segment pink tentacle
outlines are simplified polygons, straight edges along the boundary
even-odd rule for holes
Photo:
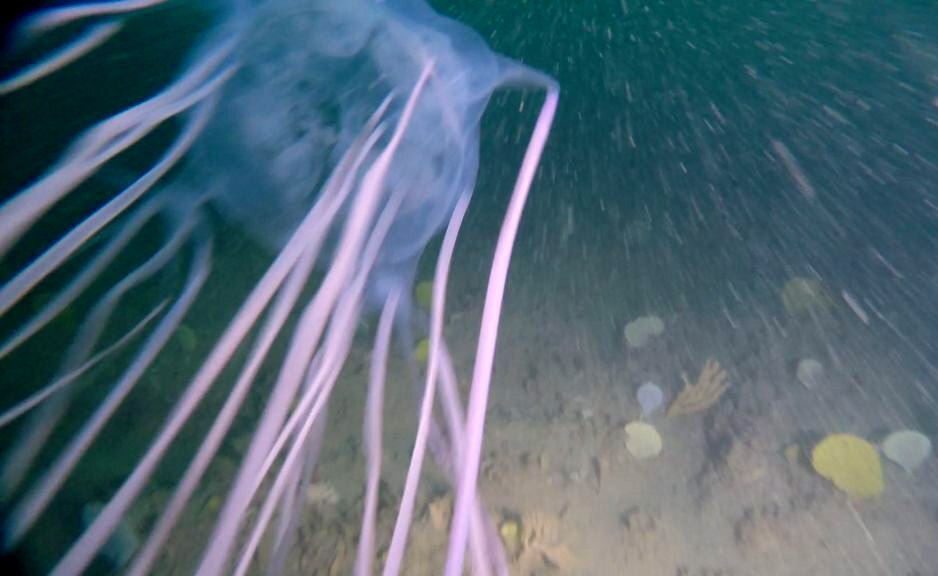
[[[484,422],[495,351],[498,326],[510,259],[525,202],[543,150],[547,140],[557,105],[558,90],[550,86],[528,146],[498,239],[487,289],[468,405],[464,462],[457,489],[445,571],[446,576],[458,576],[462,573],[467,539],[470,511],[475,506],[477,481],[484,428]]]
[[[313,301],[302,314],[286,358],[266,409],[212,537],[213,545],[203,557],[198,572],[202,576],[218,574],[223,569],[248,502],[252,486],[255,482],[255,472],[267,454],[276,434],[286,415],[311,354],[318,346],[325,320],[333,308],[343,286],[347,285],[364,237],[380,199],[384,180],[390,168],[390,164],[413,114],[414,109],[432,68],[432,64],[425,68],[409,98],[389,143],[362,178],[359,188],[360,192],[349,214],[333,263]],[[324,402],[326,398],[320,397],[317,403]],[[359,266],[367,271],[368,266]]]
[[[93,27],[77,38],[47,57],[36,63],[0,82],[0,96],[4,96],[21,89],[52,74],[74,62],[108,41],[120,30],[122,25],[116,22],[108,22]]]
[[[429,352],[424,395],[421,405],[416,438],[407,474],[403,493],[384,569],[383,576],[395,576],[399,573],[405,551],[426,448],[429,429],[432,417],[439,359],[438,351],[442,334],[446,289],[452,256],[459,230],[469,202],[469,194],[463,194],[459,198],[449,222],[438,258],[433,287]]]
[[[79,459],[110,417],[178,327],[197,296],[209,273],[211,257],[211,243],[206,240],[198,245],[190,275],[182,294],[116,385],[63,455],[50,478],[50,484],[55,483],[61,473],[72,466]],[[53,569],[52,576],[76,575],[82,573],[114,531],[142,486],[131,494],[121,490],[115,494],[88,528]]]
[[[363,434],[364,435],[367,459],[367,475],[361,533],[358,546],[355,569],[356,576],[368,576],[372,574],[375,550],[375,527],[378,503],[378,493],[381,469],[382,449],[382,414],[388,351],[392,328],[400,295],[400,291],[394,290],[386,301],[380,317],[373,351]]]
[[[164,299],[131,329],[114,343],[97,353],[75,369],[61,376],[42,389],[0,414],[0,428],[4,427],[25,414],[40,404],[49,397],[70,384],[105,359],[122,348],[141,332],[166,306],[168,299]]]
[[[109,15],[124,14],[138,11],[164,3],[167,0],[120,0],[116,1],[92,2],[77,4],[65,7],[50,9],[39,13],[26,22],[24,29],[28,34],[39,34],[80,19]]]

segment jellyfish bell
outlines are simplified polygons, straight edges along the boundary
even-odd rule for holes
[[[377,259],[371,287],[378,302],[392,284],[411,280],[413,267],[430,238],[444,226],[460,193],[472,193],[478,168],[479,123],[492,92],[513,76],[528,76],[533,83],[547,79],[489,51],[482,39],[469,29],[434,14],[421,2],[337,2],[281,0],[258,5],[238,49],[238,71],[224,86],[218,108],[191,153],[193,188],[208,191],[219,207],[274,250],[279,250],[317,195],[346,150],[389,94],[401,94],[418,80],[421,68],[432,56],[434,71],[394,158],[394,169],[387,174],[382,193],[385,199],[399,195],[400,206]],[[392,100],[383,120],[394,122],[402,112],[403,98]]]
[[[268,247],[273,259],[175,400],[151,443],[93,519],[53,567],[53,574],[80,574],[107,543],[225,367],[236,366],[240,372],[127,571],[147,574],[217,453],[264,362],[278,362],[264,407],[199,564],[199,573],[246,572],[273,517],[278,517],[269,572],[279,572],[295,532],[300,498],[315,469],[330,396],[349,353],[360,316],[379,309],[364,429],[368,475],[355,573],[368,574],[375,562],[375,522],[381,447],[381,411],[388,345],[393,325],[410,321],[408,301],[416,264],[430,239],[446,227],[437,265],[429,326],[430,350],[411,461],[384,568],[386,575],[400,572],[424,454],[428,448],[456,492],[445,574],[461,574],[468,543],[475,573],[506,573],[500,541],[475,491],[488,390],[507,269],[523,206],[552,122],[558,90],[552,79],[492,53],[477,34],[415,0],[273,0],[235,3],[176,80],[154,96],[89,128],[46,173],[0,206],[0,254],[9,251],[34,227],[50,225],[44,216],[89,178],[174,117],[183,125],[163,154],[132,183],[61,233],[58,239],[0,286],[0,313],[7,312],[101,236],[105,240],[49,303],[4,339],[2,357],[41,331],[107,270],[121,251],[157,215],[171,222],[160,249],[101,294],[52,383],[0,413],[0,426],[27,415],[30,419],[2,464],[10,515],[5,521],[3,546],[12,551],[28,536],[104,428],[180,326],[210,274],[213,226],[205,211],[212,206]],[[546,88],[547,95],[527,149],[494,254],[468,403],[464,410],[442,334],[446,280],[456,238],[478,171],[480,121],[492,92],[509,84]],[[59,453],[36,474],[27,474],[71,400],[82,391],[75,383],[88,366],[108,361],[114,347],[138,346],[108,394]],[[124,337],[104,347],[100,336],[129,293],[176,258],[189,268],[183,285],[162,297]],[[34,33],[84,18],[119,27],[123,18],[162,2],[157,0],[124,0],[50,9],[28,20]],[[106,50],[108,38],[92,31],[1,84],[12,92],[46,77],[93,50]],[[288,343],[282,358],[271,360],[273,342],[283,333]],[[434,421],[435,402],[441,403],[444,424]],[[259,512],[248,521],[250,502],[260,501]],[[312,283],[313,295],[303,300],[304,288]]]

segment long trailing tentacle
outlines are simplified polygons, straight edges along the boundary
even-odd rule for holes
[[[487,288],[469,398],[465,436],[466,445],[455,501],[445,572],[446,576],[457,576],[462,573],[471,511],[474,507],[486,408],[493,365],[499,320],[511,254],[526,199],[550,131],[558,100],[559,88],[551,81],[547,86],[547,93],[523,160],[497,242]]]
[[[326,235],[318,218],[326,208],[318,202],[319,210],[313,209],[298,229],[294,236],[258,283],[174,407],[167,421],[144,455],[90,527],[73,545],[59,565],[65,574],[82,569],[93,558],[93,550],[100,546],[109,534],[107,530],[95,530],[95,524],[113,528],[139,494],[165,453],[232,355],[244,339],[298,260],[309,247],[316,244],[315,238]],[[347,173],[351,159],[341,170],[336,169],[339,176]],[[343,178],[338,178],[333,186],[342,187]]]
[[[430,333],[430,345],[423,398],[420,407],[420,414],[417,433],[405,484],[404,490],[383,573],[387,576],[392,576],[399,573],[405,549],[408,535],[431,422],[432,418],[439,359],[437,350],[441,341],[446,288],[451,260],[459,230],[469,202],[469,192],[464,192],[458,200],[444,237],[434,276]],[[487,567],[488,563],[479,557],[479,567]]]
[[[197,235],[196,241],[198,245],[194,264],[185,288],[181,295],[144,344],[134,360],[105,399],[97,408],[80,432],[73,437],[66,448],[51,467],[21,501],[12,514],[8,534],[9,544],[15,544],[33,524],[51,500],[101,430],[164,346],[192,304],[207,276],[211,254],[211,243],[203,232]],[[169,251],[175,253],[170,245]]]
[[[208,276],[212,257],[212,242],[206,235],[201,234],[196,238],[195,252],[186,284],[180,296],[160,323],[104,401],[100,405],[81,432],[74,438],[50,474],[48,484],[54,483],[61,472],[75,464],[103,427],[177,329],[198,295]],[[79,539],[57,564],[51,573],[55,576],[80,574],[103,546],[116,528],[127,509],[117,505],[112,498]]]
[[[104,44],[121,30],[123,23],[114,19],[90,27],[78,36],[36,63],[16,73],[0,82],[0,96],[10,94],[46,77],[64,68]],[[121,0],[117,1],[83,3],[43,10],[28,17],[17,26],[17,40],[20,42],[32,40],[54,29],[81,19],[137,13],[149,8],[166,2],[166,0]]]
[[[0,206],[0,256],[5,253],[54,205],[108,163],[172,117],[185,113],[186,118],[176,139],[144,174],[66,233],[0,288],[0,315],[5,313],[139,200],[184,156],[206,124],[219,91],[236,68],[231,58],[235,41],[219,42],[169,86],[155,96],[89,128],[40,179]],[[76,377],[122,346],[167,306],[164,300],[129,332],[114,344],[92,356],[96,342],[122,295],[158,270],[175,255],[188,228],[184,225],[152,258],[110,289],[99,301],[66,357],[65,365],[54,382],[4,414],[4,423],[36,407],[41,407],[7,460],[3,478],[4,490],[10,495],[19,483],[67,405]],[[33,525],[113,413],[172,335],[207,277],[211,255],[211,244],[203,232],[184,292],[153,331],[119,381],[82,430],[76,435],[51,467],[14,507],[4,529],[5,547],[14,546]],[[0,357],[10,353],[76,300],[139,232],[149,219],[166,207],[161,198],[137,211],[52,301],[9,337],[0,348]],[[119,22],[109,21],[92,27],[46,59],[0,84],[0,91],[6,93],[48,76],[107,41],[121,28]],[[31,36],[80,18],[135,12],[165,0],[146,1],[98,2],[43,11],[26,21],[20,31]],[[114,525],[105,526],[108,518],[100,517],[86,534],[108,534]],[[93,556],[103,541],[85,546],[83,554]],[[71,569],[67,561],[56,569],[68,573]]]
[[[75,142],[65,156],[40,179],[0,206],[0,256],[4,255],[35,221],[106,163],[138,142],[168,119],[197,107],[206,111],[204,115],[196,114],[189,128],[194,124],[200,128],[193,134],[191,130],[177,141],[177,145],[165,154],[161,161],[131,187],[133,194],[123,193],[110,202],[95,215],[101,221],[93,231],[111,221],[178,162],[203,127],[209,111],[199,104],[210,102],[235,71],[236,65],[229,60],[237,42],[230,40],[221,43],[193,65],[177,81],[155,96],[94,126]],[[62,249],[71,254],[90,234],[86,231],[76,239],[70,234],[71,241]],[[0,296],[0,314],[8,308],[8,295]]]
[[[92,27],[80,36],[74,40],[35,64],[5,79],[0,82],[0,97],[10,94],[44,78],[67,66],[105,43],[115,35],[122,27],[121,23],[115,22],[107,22]]]
[[[74,369],[62,375],[40,390],[13,406],[0,413],[0,428],[8,425],[39,405],[48,398],[63,388],[69,385],[108,357],[121,349],[141,332],[166,306],[168,299],[164,299],[133,327],[127,333]]]
[[[268,576],[278,576],[284,572],[288,555],[295,540],[305,508],[307,491],[311,484],[319,459],[328,419],[328,413],[324,413],[316,421],[308,436],[306,443],[302,450],[304,463],[297,466],[296,479],[291,487],[287,497],[282,499],[280,507],[280,522],[274,543],[274,551],[269,565]]]
[[[382,414],[388,351],[393,323],[401,296],[400,290],[394,290],[386,301],[379,320],[372,359],[365,410],[366,414],[363,429],[363,433],[367,463],[365,495],[363,507],[361,533],[356,557],[355,572],[356,576],[371,576],[375,550],[375,527],[377,514],[379,482],[381,473],[383,421]]]
[[[131,206],[156,184],[179,160],[191,146],[207,122],[213,107],[210,100],[196,106],[176,140],[155,165],[133,183],[72,229],[20,272],[0,288],[0,315],[5,313],[41,281],[58,268],[69,258],[85,245],[87,241]],[[9,208],[8,204],[0,208],[0,215]],[[0,245],[0,255],[4,251]]]
[[[115,259],[146,224],[165,207],[164,197],[160,196],[135,211],[126,222],[122,222],[118,230],[106,244],[60,292],[54,297],[30,320],[15,331],[0,347],[0,360],[38,332],[75,301]]]
[[[269,401],[226,503],[212,537],[213,545],[203,557],[197,573],[204,575],[217,574],[223,570],[237,531],[256,481],[256,472],[267,455],[285,418],[313,350],[318,348],[325,322],[343,290],[348,284],[354,266],[363,267],[359,259],[365,233],[369,228],[382,195],[383,183],[390,169],[390,164],[413,114],[415,106],[433,66],[427,65],[406,103],[388,144],[362,178],[358,195],[348,214],[343,232],[331,266],[312,301],[302,313]]]
[[[88,315],[66,354],[63,373],[70,372],[85,362],[92,352],[115,310],[127,293],[162,270],[176,254],[188,237],[194,224],[190,217],[175,228],[166,243],[153,255],[109,289],[99,300]],[[72,396],[68,393],[62,393],[55,396],[32,418],[30,424],[12,450],[4,469],[2,479],[4,492],[9,495],[16,489],[47,439],[65,412]],[[37,515],[46,505],[36,505]],[[31,525],[36,518],[32,516],[26,524]],[[46,500],[51,497],[52,493],[47,493]],[[10,534],[17,534],[14,529]]]
[[[115,0],[117,1],[87,2],[42,11],[27,19],[23,24],[23,32],[27,34],[39,34],[80,19],[137,12],[163,3],[168,0]]]
[[[455,464],[449,472],[450,482],[455,488],[464,462],[463,455],[465,440],[465,428],[464,413],[459,395],[455,370],[445,339],[441,339],[439,348],[440,362],[439,380],[443,410],[451,443],[451,449],[454,455],[451,459]],[[498,576],[508,576],[508,563],[503,544],[493,520],[480,499],[476,499],[476,506],[471,512],[469,537],[471,546],[477,540],[484,542],[490,554],[489,558]]]
[[[464,413],[457,389],[455,370],[444,339],[441,335],[439,346],[436,353],[439,357],[438,384],[442,392],[440,396],[446,425],[446,433],[432,417],[429,423],[427,445],[438,468],[454,487],[461,468],[461,456],[463,447]],[[477,505],[470,520],[470,545],[477,563],[481,564],[482,555],[476,550],[475,546],[485,546],[490,561],[499,576],[507,576],[508,570],[507,557],[495,525],[481,501],[477,499]],[[403,341],[404,358],[419,402],[420,396],[420,386],[417,380],[419,371],[412,354],[412,338],[408,338],[409,331],[401,329],[403,322],[396,322],[398,335]]]
[[[330,325],[322,351],[323,357],[322,366],[313,374],[314,382],[308,386],[306,396],[293,414],[304,419],[302,427],[295,436],[295,440],[267,497],[253,528],[247,545],[242,552],[235,574],[241,576],[247,572],[250,561],[277,503],[281,497],[302,449],[310,438],[313,427],[322,416],[326,405],[350,349],[355,326],[360,315],[366,283],[385,239],[404,197],[398,192],[388,200],[375,224],[359,259],[359,266],[349,286],[343,292],[330,316]],[[430,67],[428,67],[418,83],[401,118],[396,135],[401,135],[406,127],[414,105],[426,81]],[[250,498],[259,487],[260,483],[273,461],[278,455],[276,450],[271,450],[260,472],[255,478]],[[381,189],[382,179],[370,183],[374,188],[363,195],[369,196]],[[389,158],[394,152],[394,139],[381,157]],[[292,434],[289,424],[281,433],[281,438]],[[314,308],[318,294],[306,311]],[[294,345],[303,340],[294,339]]]
[[[299,264],[287,271],[289,278],[259,336],[233,389],[156,525],[128,572],[132,576],[141,576],[149,571],[151,565],[216,452],[230,427],[263,361],[293,308],[316,260],[327,231],[351,191],[354,175],[383,132],[383,128],[378,124],[391,100],[387,98],[371,118],[360,136],[350,147],[340,162],[317,202],[288,244],[285,250],[260,281],[194,380],[192,385],[209,386],[260,312],[255,308],[263,305],[272,286],[279,286],[279,266],[292,266],[284,256],[297,248],[302,251]]]
[[[277,442],[254,479],[252,491],[247,498],[253,497],[265,475],[277,457],[286,437],[292,435],[297,423],[303,419],[302,428],[296,433],[294,442],[268,495],[252,530],[248,544],[242,552],[235,574],[241,576],[248,570],[250,561],[276,505],[281,497],[302,449],[311,437],[312,429],[323,416],[326,404],[350,349],[355,326],[360,315],[365,288],[378,255],[403,199],[403,194],[397,193],[388,199],[368,238],[358,262],[358,268],[348,287],[342,293],[330,315],[331,320],[322,351],[322,363],[312,374],[313,380],[307,387],[307,391],[287,425],[281,432]],[[401,118],[396,134],[400,135],[406,127],[414,105],[427,78],[425,73],[418,83]],[[369,181],[365,179],[361,187],[369,186],[369,192],[361,192],[370,197],[382,188],[382,180]],[[381,157],[388,158],[394,154],[393,140]],[[306,311],[313,310],[320,293],[318,293]],[[295,338],[294,344],[305,341]],[[311,315],[307,320],[317,318]]]
[[[355,326],[360,314],[365,285],[383,241],[396,215],[401,200],[399,195],[387,203],[376,223],[361,257],[361,263],[349,287],[343,291],[330,315],[331,320],[322,350],[322,363],[313,374],[305,396],[296,409],[290,423],[281,432],[276,445],[283,447],[283,439],[290,436],[299,420],[303,422],[272,486],[252,530],[248,543],[242,551],[235,573],[239,576],[246,573],[255,550],[299,460],[299,456],[311,437],[311,432],[323,416],[326,404],[350,349]],[[264,464],[254,479],[249,499],[254,495],[264,477],[278,455],[279,450],[275,447],[267,456]],[[306,310],[308,311],[315,305],[318,295]]]

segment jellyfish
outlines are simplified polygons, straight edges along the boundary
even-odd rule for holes
[[[172,493],[125,569],[131,574],[148,574],[219,449],[265,364],[274,364],[276,375],[198,563],[198,574],[244,573],[252,566],[262,538],[271,533],[274,544],[267,571],[279,573],[294,537],[303,494],[315,473],[331,396],[362,318],[376,316],[363,426],[366,477],[354,571],[362,576],[376,570],[376,522],[382,462],[382,411],[388,356],[395,333],[405,340],[417,319],[409,300],[417,263],[432,238],[443,233],[434,273],[432,308],[426,321],[430,351],[418,393],[418,420],[409,464],[382,572],[396,575],[401,569],[425,455],[428,450],[455,493],[445,566],[447,576],[462,574],[468,553],[474,574],[507,574],[505,555],[494,525],[476,491],[487,399],[508,267],[523,208],[549,134],[558,99],[558,86],[549,76],[493,53],[474,31],[436,13],[421,0],[270,0],[213,4],[215,23],[193,50],[181,73],[154,95],[101,120],[77,135],[55,163],[0,205],[0,257],[12,264],[0,288],[0,361],[7,361],[77,302],[94,294],[81,322],[67,338],[51,381],[1,409],[0,428],[17,431],[3,458],[0,485],[4,508],[2,545],[9,554],[28,536],[132,390],[140,383],[183,322],[213,273],[213,246],[223,240],[226,227],[237,226],[272,252],[271,260],[189,378],[185,378],[150,443],[51,569],[53,575],[81,574],[108,542],[226,369],[237,374],[191,456],[174,479]],[[493,92],[506,87],[544,89],[544,100],[525,151],[497,241],[489,275],[468,397],[462,399],[442,330],[450,261],[478,173],[481,117]],[[129,22],[165,0],[117,0],[51,8],[26,17],[17,38],[26,43],[64,29],[75,35],[52,53],[0,82],[0,95],[12,94],[48,79],[106,45]],[[82,399],[81,377],[98,366],[127,357],[106,394],[95,402],[84,424],[58,447],[49,441],[70,405]],[[145,144],[152,151],[155,141],[161,147],[151,162],[129,175],[121,160]],[[145,259],[119,266],[131,246],[142,241],[156,245]],[[183,270],[180,282],[158,282],[172,270]],[[145,305],[128,297],[147,285]],[[100,181],[120,183],[102,198]],[[106,341],[114,323],[124,327],[120,336]],[[90,197],[75,208],[61,209],[81,195]],[[278,338],[287,341],[283,355],[273,354]]]

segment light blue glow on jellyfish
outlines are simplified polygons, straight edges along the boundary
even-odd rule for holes
[[[263,412],[199,564],[199,574],[245,573],[274,517],[271,574],[281,571],[305,490],[314,471],[330,395],[349,351],[359,318],[370,309],[380,310],[364,424],[367,476],[355,573],[372,574],[375,562],[375,527],[381,459],[381,413],[386,359],[393,325],[410,321],[408,301],[416,263],[430,238],[446,227],[435,276],[428,363],[413,454],[383,570],[386,575],[400,572],[426,447],[453,485],[456,495],[445,573],[462,574],[467,546],[476,574],[508,573],[499,539],[476,494],[484,416],[506,274],[521,212],[552,122],[559,92],[552,79],[492,53],[474,31],[436,14],[420,0],[271,0],[223,5],[224,16],[176,80],[151,98],[106,119],[79,135],[57,163],[0,207],[0,255],[16,254],[24,238],[39,230],[55,240],[4,279],[0,292],[0,315],[23,320],[1,338],[0,357],[12,356],[107,272],[123,249],[156,219],[165,233],[159,250],[104,291],[81,323],[53,381],[2,410],[0,426],[22,425],[3,463],[2,490],[9,512],[4,528],[4,547],[12,552],[30,533],[105,426],[180,325],[210,273],[215,226],[205,210],[213,207],[268,245],[277,254],[175,402],[149,448],[53,569],[54,574],[81,574],[107,542],[221,372],[247,351],[235,382],[165,507],[128,566],[129,574],[147,574],[219,448],[273,344],[293,311],[298,316]],[[448,268],[459,227],[476,181],[480,119],[493,90],[510,85],[546,88],[547,93],[516,182],[493,259],[468,403],[464,410],[441,335]],[[22,25],[26,41],[69,23],[91,22],[74,41],[0,84],[0,94],[10,94],[43,80],[92,50],[103,50],[127,18],[162,2],[158,0],[128,0],[74,5],[38,13]],[[125,188],[67,225],[47,215],[102,169],[175,117],[181,126],[161,157]],[[123,347],[136,347],[131,358],[82,428],[37,472],[37,457],[71,402],[80,395],[79,376]],[[172,265],[188,269],[185,285],[160,297],[123,338],[104,344],[102,334],[127,293]],[[53,275],[71,274],[35,313],[20,315],[17,309]],[[302,296],[317,267],[322,273],[310,298]],[[433,422],[437,392],[444,423]],[[246,521],[249,503],[261,502],[257,515]],[[187,159],[174,179],[165,175]]]

